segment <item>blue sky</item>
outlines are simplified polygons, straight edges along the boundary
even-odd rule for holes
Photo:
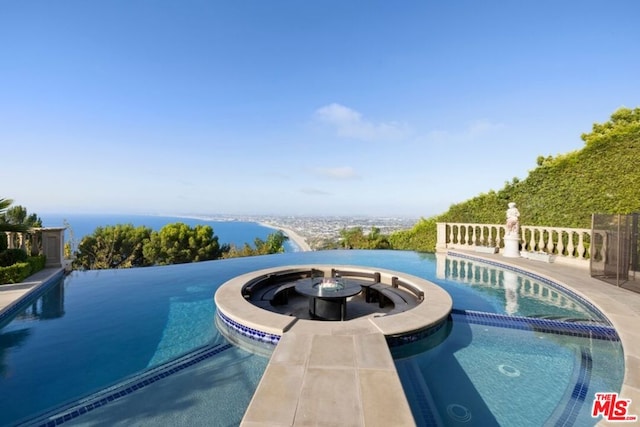
[[[0,195],[37,213],[249,214],[429,216],[446,211],[450,205],[502,186],[514,177],[524,179],[539,155],[557,155],[582,148],[581,134],[590,131],[593,123],[607,121],[616,108],[640,106],[640,3],[636,1],[341,1],[70,0],[0,1]]]

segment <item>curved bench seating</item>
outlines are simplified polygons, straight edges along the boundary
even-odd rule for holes
[[[332,268],[330,272],[331,277],[343,277],[357,280],[364,291],[364,295],[366,303],[377,302],[382,309],[389,303],[393,304],[394,308],[386,314],[394,314],[405,311],[416,306],[424,299],[424,292],[417,287],[395,276],[391,277],[390,284],[382,284],[381,279],[381,273],[377,271],[368,271]],[[293,292],[297,281],[303,279],[311,277],[325,278],[325,272],[318,269],[312,268],[308,270],[291,269],[259,276],[246,283],[242,289],[243,296],[255,305],[264,308],[271,306],[279,306],[288,304],[290,293]]]
[[[242,293],[245,299],[249,300],[255,305],[263,307],[267,306],[265,302],[274,306],[287,304],[289,295],[298,280],[311,277],[324,277],[324,272],[313,268],[311,269],[302,271],[298,270],[287,270],[275,273],[265,274],[257,277],[246,283],[242,289]]]

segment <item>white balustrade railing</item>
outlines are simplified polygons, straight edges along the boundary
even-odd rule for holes
[[[520,227],[520,248],[523,253],[544,253],[554,256],[555,260],[588,267],[590,257],[591,229],[583,229],[559,227],[531,226],[524,225]],[[501,224],[449,223],[437,223],[437,241],[436,250],[441,251],[448,249],[476,250],[478,248],[503,248],[506,231],[506,226]]]

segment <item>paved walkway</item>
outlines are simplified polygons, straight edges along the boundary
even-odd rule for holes
[[[63,268],[45,268],[37,273],[28,277],[24,282],[13,284],[8,284],[0,285],[0,313],[27,294],[38,288],[41,285],[46,282],[53,276],[61,274]]]

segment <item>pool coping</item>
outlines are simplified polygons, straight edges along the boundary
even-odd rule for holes
[[[640,294],[614,286],[589,276],[589,270],[556,263],[548,263],[522,258],[506,258],[500,254],[485,254],[479,255],[475,252],[460,250],[447,250],[447,252],[437,253],[436,256],[459,256],[501,266],[506,266],[529,275],[536,275],[562,286],[579,296],[587,300],[607,317],[617,332],[623,348],[625,365],[624,379],[620,392],[620,398],[631,399],[627,414],[636,415],[640,421],[640,327]],[[598,426],[620,425],[620,422],[609,422],[603,419],[598,422]],[[589,393],[604,392],[609,390],[590,390]],[[584,402],[591,404],[594,398],[589,398]]]
[[[13,284],[6,284],[0,285],[0,325],[2,325],[5,319],[9,318],[17,311],[21,310],[23,303],[45,292],[50,286],[54,284],[63,277],[65,273],[65,268],[46,268],[33,275],[29,276],[24,282]]]

